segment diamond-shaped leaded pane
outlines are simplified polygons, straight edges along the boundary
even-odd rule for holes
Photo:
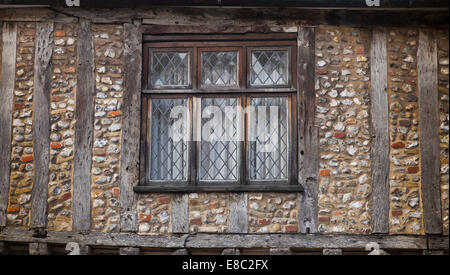
[[[201,127],[202,131],[202,137],[200,149],[200,165],[199,169],[200,175],[200,180],[236,180],[238,172],[238,154],[237,131],[238,127],[237,98],[202,98],[202,123]]]
[[[189,75],[189,52],[152,52],[151,80],[152,86],[157,88],[167,86],[187,86],[190,84]]]
[[[238,55],[237,51],[212,52],[208,51],[202,52],[201,84],[208,86],[236,86],[238,81],[237,82],[238,70]]]
[[[256,50],[252,52],[251,56],[251,60],[250,81],[251,85],[260,86],[288,85],[288,51]]]
[[[187,114],[182,112],[182,110],[187,110],[187,99],[152,99],[151,112],[151,145],[149,158],[151,163],[150,168],[150,180],[187,180],[187,137],[182,133],[187,133],[188,121]],[[176,125],[182,125],[179,127]]]
[[[287,107],[288,105],[286,97],[267,97],[265,98],[250,98],[250,105],[249,144],[250,179],[256,180],[283,179],[287,179],[288,173],[288,114]]]

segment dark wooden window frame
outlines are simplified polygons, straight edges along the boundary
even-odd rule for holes
[[[144,35],[143,52],[143,64],[142,117],[140,159],[140,183],[133,188],[137,192],[244,192],[302,192],[303,188],[297,178],[298,169],[297,138],[297,84],[296,77],[297,59],[296,52],[297,46],[296,35],[288,33],[270,33],[266,34],[239,34],[217,35]],[[245,108],[251,96],[258,97],[288,97],[288,131],[288,180],[250,180],[249,169],[248,115],[244,113],[240,122],[246,141],[238,141],[238,181],[200,181],[198,172],[200,141],[193,141],[201,119],[201,111],[200,106],[201,98],[222,97],[236,97],[241,107]],[[154,181],[147,178],[149,163],[147,151],[149,147],[150,137],[148,128],[151,117],[151,98],[181,98],[187,98],[190,112],[190,141],[188,141],[188,168],[187,180],[181,181]],[[190,87],[159,87],[155,89],[150,85],[150,65],[151,51],[164,51],[165,49],[172,51],[178,50],[189,51],[190,57]],[[289,81],[287,85],[269,86],[251,86],[249,82],[251,50],[288,50],[288,59]],[[238,87],[214,87],[201,85],[201,51],[207,51],[221,51],[238,50]]]

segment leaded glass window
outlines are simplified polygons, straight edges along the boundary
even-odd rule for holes
[[[151,159],[150,172],[150,180],[187,180],[187,155],[188,129],[189,125],[188,114],[183,110],[187,110],[187,99],[153,99],[151,102],[151,125],[150,130],[151,136],[150,161]],[[180,127],[175,127],[177,122]]]
[[[250,133],[249,144],[249,150],[250,154],[249,161],[250,165],[249,169],[250,175],[250,179],[255,180],[276,180],[287,179],[288,175],[287,171],[288,165],[288,106],[286,97],[250,97],[250,105],[252,109],[250,117],[249,129]]]
[[[264,34],[234,34],[229,36],[217,34],[205,35],[144,35],[142,111],[142,124],[140,154],[140,187],[149,192],[222,192],[230,191],[243,192],[277,191],[298,192],[301,188],[297,181],[297,142],[296,63],[297,35],[288,33],[270,34],[271,39],[264,40]]]
[[[287,85],[289,81],[288,64],[288,51],[268,50],[253,50],[251,54],[250,82],[252,86],[270,86]]]
[[[156,88],[167,87],[187,87],[190,83],[189,74],[190,76],[189,67],[189,51],[166,52],[162,51],[161,52],[157,51],[152,53],[151,80],[152,86]]]

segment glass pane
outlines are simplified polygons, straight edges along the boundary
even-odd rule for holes
[[[189,75],[189,52],[152,52],[151,80],[152,86],[158,88],[156,87],[173,86],[187,86],[190,84]]]
[[[249,123],[249,151],[250,173],[250,179],[257,180],[274,180],[287,179],[288,174],[287,170],[288,164],[288,112],[287,108],[288,104],[286,97],[269,97],[265,98],[250,98]]]
[[[150,180],[187,180],[187,136],[189,125],[189,117],[187,103],[188,99],[152,99],[151,110],[151,130],[150,167]]]
[[[201,83],[202,85],[213,86],[236,86],[238,82],[238,55],[237,51],[228,51],[224,52],[202,52],[202,66],[201,70],[202,74]]]
[[[237,144],[238,136],[238,120],[237,109],[238,103],[236,98],[202,98],[201,104],[202,106],[202,119],[201,121],[202,137],[200,149],[200,180],[237,180],[238,168],[238,142]]]
[[[286,51],[255,50],[257,51],[252,51],[251,60],[250,81],[251,85],[259,86],[288,85],[288,52]]]

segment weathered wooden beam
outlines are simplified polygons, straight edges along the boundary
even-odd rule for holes
[[[72,227],[74,231],[86,231],[90,229],[91,205],[90,206],[92,152],[93,142],[94,110],[95,86],[94,65],[94,49],[93,40],[90,27],[90,22],[84,19],[80,19],[77,50],[78,54],[78,66],[77,70],[78,74],[76,100],[76,109],[75,116],[76,122],[75,126],[73,187],[73,214]]]
[[[171,202],[172,206],[172,233],[189,233],[189,224],[188,201],[189,199],[188,194],[179,193],[181,194],[172,194],[172,198]]]
[[[299,194],[299,204],[298,214],[300,230],[303,233],[313,233],[317,232],[318,222],[318,209],[317,205],[318,201],[318,178],[319,160],[318,127],[314,126],[315,111],[316,107],[315,102],[314,77],[315,71],[315,33],[314,28],[299,27],[298,31],[297,46],[297,93],[298,133],[298,149],[299,153],[298,160],[299,169],[298,174],[299,181],[304,187],[304,192]]]
[[[121,247],[119,250],[119,255],[139,255],[140,253],[140,248],[136,247]]]
[[[441,236],[437,235],[429,235],[428,238],[428,249],[435,250],[449,250],[449,240],[448,236],[447,236],[443,238]]]
[[[0,255],[7,255],[8,253],[8,248],[6,242],[0,242]]]
[[[342,255],[342,249],[323,249],[323,255]]]
[[[54,27],[52,22],[36,23],[35,52],[35,62],[34,93],[33,116],[33,150],[35,165],[35,173],[31,201],[30,228],[42,228],[46,227],[47,221],[47,205],[49,176],[50,140],[50,96],[51,90],[52,68],[51,59],[53,52],[53,29]]]
[[[373,134],[371,144],[371,176],[372,188],[371,201],[372,233],[388,233],[389,231],[389,151],[389,141],[388,108],[387,73],[386,36],[385,30],[381,28],[375,28],[372,33],[372,37],[370,49],[371,73],[371,110],[372,128]]]
[[[291,255],[292,253],[289,248],[270,248],[269,253],[271,255]]]
[[[11,147],[12,113],[13,100],[15,81],[16,48],[17,32],[17,27],[16,23],[3,22],[2,35],[3,46],[2,57],[2,64],[0,88],[0,95],[1,99],[0,106],[0,123],[1,127],[0,136],[0,216],[0,227],[6,226],[6,213],[8,205],[8,200],[10,180],[10,165]]]
[[[440,186],[440,153],[438,95],[438,75],[437,46],[436,35],[433,30],[420,30],[419,43],[417,58],[418,76],[419,104],[420,149],[421,169],[421,184],[423,208],[423,217],[425,233],[432,234],[442,234],[442,229],[441,203]]]
[[[229,215],[229,219],[228,232],[233,233],[248,233],[248,193],[230,193]]]
[[[120,218],[121,216],[120,227],[121,231],[128,232],[136,232],[138,229],[138,223],[136,205],[137,200],[135,192],[133,190],[133,186],[139,183],[139,153],[141,122],[141,85],[142,51],[142,36],[140,23],[131,24],[127,23],[124,26],[124,42],[125,46],[124,55],[124,96],[122,108],[123,116],[121,161],[120,176]]]
[[[38,242],[34,243],[29,243],[29,255],[49,255],[50,253],[49,254],[48,244],[44,242]]]
[[[204,234],[198,233],[187,237],[180,235],[141,235],[133,233],[114,233],[92,232],[85,234],[66,232],[49,231],[45,238],[34,238],[31,232],[25,229],[13,228],[8,227],[0,232],[0,242],[43,242],[53,244],[66,244],[70,242],[77,242],[81,245],[100,246],[114,246],[148,248],[224,248],[298,248],[321,249],[325,248],[354,249],[365,249],[368,243],[373,242],[378,243],[381,249],[448,249],[449,236],[438,235],[429,238],[429,242],[432,246],[427,247],[427,236],[419,235],[387,235],[383,234],[371,235],[350,235],[346,234],[338,235],[306,234]]]
[[[62,22],[84,18],[96,23],[132,23],[132,19],[142,18],[144,24],[170,25],[175,26],[191,25],[204,27],[208,28],[211,24],[225,26],[251,26],[266,25],[276,27],[298,25],[310,26],[329,25],[356,26],[412,26],[448,26],[448,10],[376,10],[372,9],[364,10],[343,10],[284,8],[224,8],[174,7],[155,7],[151,8],[130,9],[132,8],[112,9],[56,8],[51,9],[45,8],[30,8],[0,9],[0,20],[7,21],[28,21],[57,20]]]

